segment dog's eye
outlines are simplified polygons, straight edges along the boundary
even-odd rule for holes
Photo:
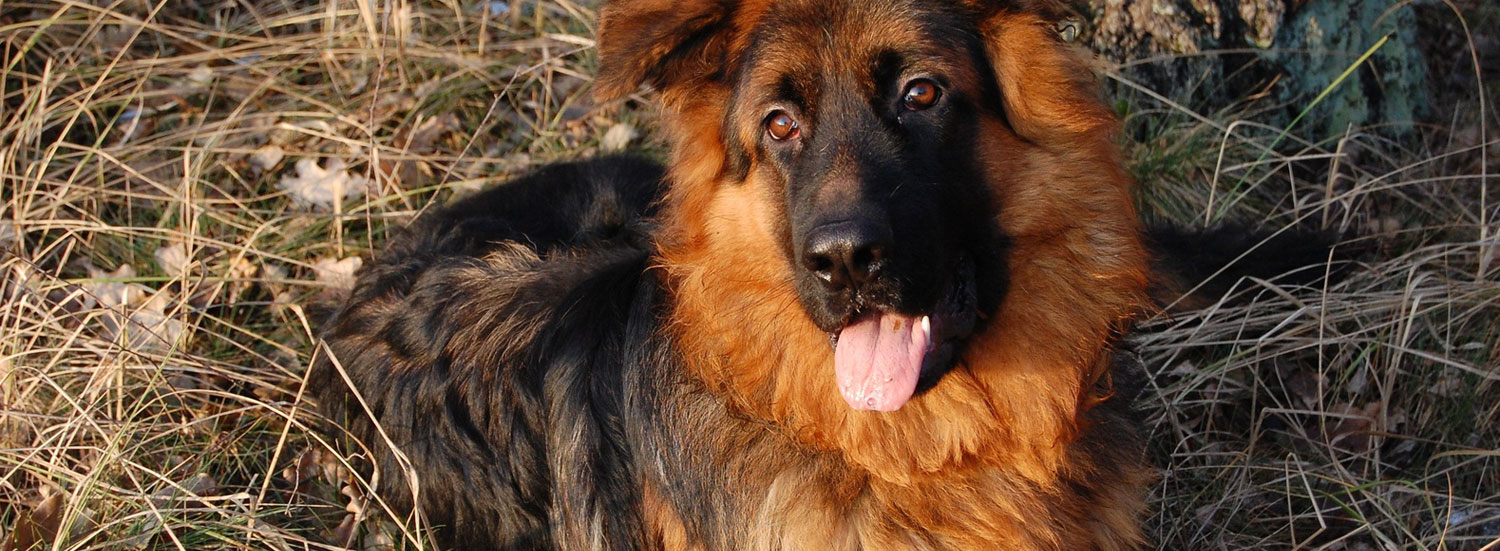
[[[909,83],[903,93],[902,101],[905,108],[913,111],[926,109],[932,107],[942,95],[936,83],[926,79],[916,79]]]
[[[767,133],[773,140],[780,141],[784,141],[796,137],[800,132],[798,123],[794,118],[784,111],[774,111],[766,120],[765,124]]]

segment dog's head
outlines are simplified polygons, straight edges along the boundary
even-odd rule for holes
[[[998,350],[1049,362],[1060,351],[1075,373],[1103,346],[1111,326],[1127,315],[1140,289],[1139,250],[1125,179],[1113,160],[1111,115],[1094,96],[1089,73],[1056,35],[1044,3],[1020,1],[814,0],[616,0],[602,10],[600,94],[620,97],[645,81],[660,89],[675,146],[664,255],[692,285],[678,287],[683,298],[726,332],[747,331],[718,344],[720,355],[753,356],[766,363],[789,364],[770,348],[797,349],[806,372],[776,376],[827,377],[853,410],[895,410],[942,381],[958,365],[974,370]],[[725,383],[774,394],[789,383],[740,372],[727,375]],[[814,332],[833,346],[832,358],[799,346]]]

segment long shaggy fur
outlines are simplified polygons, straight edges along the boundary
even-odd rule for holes
[[[608,543],[638,540],[640,487],[622,426],[621,365],[628,347],[623,330],[648,261],[650,228],[642,217],[656,196],[661,169],[643,161],[626,159],[556,166],[427,215],[394,239],[361,273],[345,304],[321,329],[329,350],[310,372],[310,387],[323,393],[322,411],[371,451],[386,499],[410,512],[415,484],[422,512],[438,526],[448,549],[636,549]],[[420,481],[411,480],[387,438],[408,458]]]
[[[1144,544],[1138,524],[1153,471],[1144,462],[1140,433],[1129,410],[1131,363],[1113,344],[1147,302],[1147,256],[1114,146],[1112,117],[1095,96],[1087,68],[1054,34],[1041,2],[808,0],[621,0],[602,10],[600,94],[616,97],[644,82],[659,88],[672,155],[665,169],[622,157],[556,166],[421,217],[360,272],[357,285],[322,331],[328,352],[310,373],[324,410],[378,466],[381,494],[403,511],[420,510],[451,549],[904,549],[1129,550]],[[856,412],[838,398],[828,332],[810,319],[788,242],[799,221],[791,188],[812,180],[786,177],[758,131],[764,113],[746,107],[754,90],[814,90],[858,111],[868,62],[887,50],[935,42],[954,45],[939,51],[951,100],[965,122],[935,137],[960,146],[939,148],[955,194],[941,220],[966,219],[965,235],[993,236],[982,246],[954,239],[975,260],[982,284],[980,322],[953,366],[936,384],[894,413]],[[853,148],[882,146],[871,139],[848,141]],[[897,204],[893,217],[919,207]],[[817,32],[799,31],[811,17]]]

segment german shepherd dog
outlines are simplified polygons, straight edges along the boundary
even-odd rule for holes
[[[380,495],[400,511],[419,511],[450,549],[553,549],[1124,550],[1141,548],[1143,500],[1154,475],[1129,405],[1128,366],[1115,344],[1132,319],[1148,308],[1148,256],[1117,150],[1113,115],[1098,98],[1086,62],[1055,35],[1054,7],[1039,0],[616,0],[601,8],[599,96],[616,99],[647,83],[657,89],[671,153],[665,167],[628,157],[552,166],[419,218],[370,262],[321,331],[327,349],[309,374],[325,415],[346,429],[375,466]]]

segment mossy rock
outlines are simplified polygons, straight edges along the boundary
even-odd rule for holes
[[[1341,132],[1350,125],[1388,124],[1399,133],[1410,130],[1413,122],[1426,116],[1429,105],[1425,61],[1416,43],[1417,20],[1414,10],[1405,6],[1393,9],[1386,2],[1369,0],[1346,2],[1323,0],[1309,3],[1286,20],[1277,33],[1274,47],[1266,50],[1263,57],[1296,78],[1286,78],[1276,90],[1277,98],[1294,108],[1310,105],[1303,123],[1323,135]],[[1367,64],[1338,84],[1322,102],[1312,106],[1309,102],[1334,83],[1362,55],[1387,36],[1388,40],[1371,56]]]
[[[1282,128],[1306,110],[1295,131],[1309,138],[1326,138],[1343,134],[1347,128],[1379,128],[1381,133],[1400,136],[1408,133],[1415,123],[1430,115],[1426,59],[1417,44],[1419,25],[1412,4],[1385,0],[1087,0],[1078,4],[1080,19],[1085,22],[1084,41],[1104,57],[1121,65],[1121,75],[1201,113],[1221,115],[1226,111]],[[1385,36],[1390,39],[1346,79],[1339,77]],[[1315,99],[1337,81],[1337,85],[1321,100]],[[1117,93],[1130,93],[1130,87],[1115,86]]]

